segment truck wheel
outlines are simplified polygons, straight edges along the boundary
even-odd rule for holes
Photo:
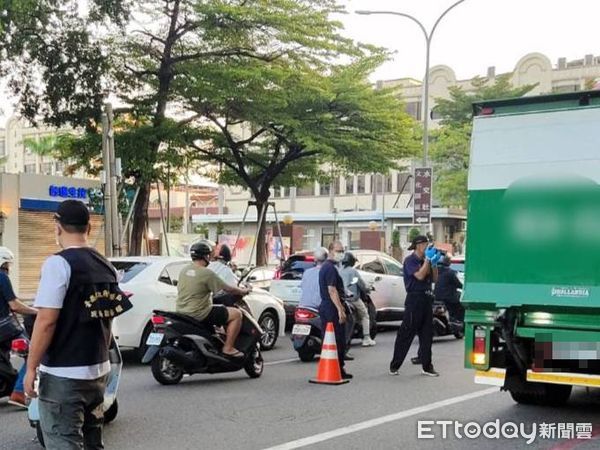
[[[568,401],[573,387],[569,385],[560,385],[543,383],[540,390],[538,387],[529,391],[527,390],[511,390],[510,393],[514,401],[521,404],[547,406],[562,406]],[[540,384],[542,383],[527,383],[530,384]]]

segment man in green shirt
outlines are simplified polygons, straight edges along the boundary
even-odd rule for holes
[[[235,341],[240,332],[242,321],[242,314],[239,309],[226,307],[221,305],[213,305],[212,295],[220,291],[237,296],[243,296],[249,293],[249,289],[243,289],[226,284],[214,272],[207,268],[213,249],[207,242],[200,242],[192,245],[190,251],[192,259],[192,263],[181,270],[178,282],[178,295],[176,305],[177,312],[189,315],[205,323],[218,326],[226,326],[226,339],[222,352],[227,356],[236,358],[243,357],[243,353],[234,348]]]

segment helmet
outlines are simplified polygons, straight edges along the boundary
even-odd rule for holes
[[[221,244],[219,247],[218,255],[218,259],[222,259],[224,262],[228,263],[232,260],[232,256],[230,248],[225,244]]]
[[[14,259],[14,255],[12,251],[6,247],[0,247],[0,267],[7,263],[13,263],[15,258]]]
[[[317,262],[323,262],[327,260],[328,256],[328,250],[323,247],[318,247],[314,250],[313,255],[314,257]]]
[[[210,241],[205,240],[201,240],[193,244],[190,249],[190,253],[192,260],[197,260],[204,259],[206,262],[210,257],[214,248]]]
[[[356,264],[357,260],[355,256],[350,252],[346,252],[343,257],[342,261],[341,262],[344,267],[352,267]]]

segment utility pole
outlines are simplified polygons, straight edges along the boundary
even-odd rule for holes
[[[114,138],[114,127],[113,129],[114,118],[112,104],[108,102],[105,105],[108,126],[107,133],[107,142],[109,161],[109,180],[110,198],[111,206],[110,210],[111,214],[112,242],[112,256],[121,256],[120,223],[118,205],[118,190],[117,186],[120,175],[120,168],[115,157]]]
[[[104,221],[105,257],[113,257],[113,243],[112,210],[112,200],[110,184],[111,177],[110,168],[110,154],[108,142],[109,128],[109,122],[106,110],[102,112],[101,118],[102,124],[102,150],[103,162],[102,181],[104,189]]]

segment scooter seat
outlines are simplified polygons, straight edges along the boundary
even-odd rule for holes
[[[189,315],[170,311],[154,310],[153,312],[154,314],[182,321],[199,328],[206,329],[210,329],[214,328],[212,326]]]

